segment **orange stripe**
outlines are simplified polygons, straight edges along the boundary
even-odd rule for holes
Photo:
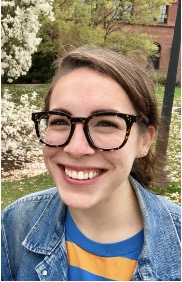
[[[66,242],[68,253],[69,261],[69,265],[70,265],[83,269],[92,273],[99,276],[114,280],[127,281],[131,280],[133,273],[137,263],[137,261],[126,258],[119,257],[109,258],[100,257],[96,255],[88,253],[88,252],[80,248],[76,245],[74,243],[70,242]]]

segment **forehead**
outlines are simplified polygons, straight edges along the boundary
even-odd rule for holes
[[[84,68],[80,68],[69,73],[61,77],[56,83],[54,87],[51,95],[50,104],[50,110],[54,109],[63,108],[69,111],[74,114],[78,114],[80,112],[87,114],[95,110],[104,109],[116,110],[117,111],[136,114],[134,108],[128,96],[123,88],[114,80],[108,76],[99,72]]]

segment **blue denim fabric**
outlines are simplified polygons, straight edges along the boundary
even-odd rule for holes
[[[66,207],[61,200],[55,188],[47,190],[26,196],[18,200],[3,211],[2,218],[2,281],[67,281],[67,269],[68,265],[65,241],[65,211]],[[156,196],[142,188],[140,184],[131,178],[131,182],[137,196],[142,212],[144,223],[144,243],[143,248],[138,260],[138,264],[134,272],[132,279],[134,281],[181,281],[180,259],[181,255],[180,250],[180,207],[160,196]]]

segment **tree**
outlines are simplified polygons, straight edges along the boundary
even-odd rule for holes
[[[137,57],[139,56],[146,62],[148,56],[157,54],[158,48],[152,41],[149,35],[142,32],[143,26],[154,25],[158,22],[159,17],[161,17],[161,9],[162,5],[167,5],[173,2],[172,0],[132,0],[130,1],[118,0],[54,0],[53,7],[55,21],[51,22],[48,17],[39,17],[41,27],[39,28],[38,37],[42,39],[41,43],[37,46],[37,52],[33,57],[33,63],[30,76],[35,80],[40,73],[42,83],[44,78],[45,69],[49,69],[46,73],[45,82],[47,82],[53,73],[51,66],[56,57],[62,56],[68,49],[80,46],[86,44],[91,44],[108,47],[122,53]],[[38,61],[43,63],[37,65]]]
[[[31,57],[33,53],[37,50],[37,46],[41,43],[41,38],[38,38],[37,35],[41,25],[39,21],[39,16],[44,15],[48,16],[52,20],[54,20],[52,8],[53,0],[15,0],[9,1],[5,0],[1,2],[2,10],[2,32],[1,30],[2,38],[2,75],[6,76],[11,83],[12,79],[16,78],[26,73],[29,69],[31,65]]]
[[[58,34],[57,38],[61,46],[69,46],[71,45],[76,46],[91,43],[103,46],[107,46],[121,52],[126,53],[130,52],[132,50],[139,50],[148,55],[152,55],[156,53],[157,49],[156,45],[152,44],[149,36],[145,34],[142,34],[140,30],[143,25],[155,25],[161,16],[161,7],[164,5],[168,5],[174,1],[170,0],[130,0],[132,1],[114,0],[110,1],[106,0],[55,0],[54,5],[55,19],[56,17],[55,25],[57,26]],[[131,29],[131,27],[137,26],[137,30]]]

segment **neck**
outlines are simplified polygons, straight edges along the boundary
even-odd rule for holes
[[[79,210],[80,209],[69,208],[70,213],[75,223],[79,229],[85,236],[94,241],[102,243],[112,243],[121,241],[129,238],[134,235],[138,232],[143,228],[143,224],[142,217],[137,198],[134,191],[129,182],[128,183],[128,187],[120,188],[113,192],[111,197],[107,199],[95,206],[89,209]]]

